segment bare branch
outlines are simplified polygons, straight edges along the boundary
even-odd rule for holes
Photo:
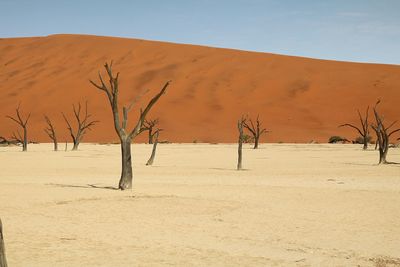
[[[93,120],[89,120],[91,116],[88,112],[88,108],[87,101],[85,103],[85,109],[83,114],[80,112],[82,111],[82,107],[80,103],[77,104],[77,106],[73,105],[73,111],[77,124],[76,132],[75,133],[71,124],[63,112],[62,114],[63,116],[66,123],[67,123],[68,129],[73,140],[74,145],[73,150],[76,150],[81,140],[86,133],[87,130],[91,130],[91,127],[97,123],[98,121]]]
[[[358,127],[351,124],[346,123],[346,124],[339,125],[338,127],[342,127],[347,126],[355,129],[359,132],[361,136],[364,136],[364,134]]]
[[[399,128],[397,129],[396,129],[392,131],[388,134],[388,138],[389,137],[393,134],[400,131],[400,128]]]
[[[17,141],[17,142],[22,144],[23,143],[23,139],[19,131],[17,131],[18,137],[15,133],[14,131],[11,138],[11,140]]]
[[[140,112],[140,116],[138,121],[135,127],[130,133],[129,135],[130,137],[135,136],[139,134],[142,127],[142,125],[145,119],[147,114],[153,106],[158,100],[165,92],[171,81],[167,81],[163,87],[158,94],[153,97],[149,102],[145,109],[144,110]]]

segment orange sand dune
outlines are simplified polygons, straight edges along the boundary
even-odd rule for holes
[[[118,140],[111,123],[112,117],[105,95],[89,84],[88,79],[96,79],[98,70],[102,71],[105,61],[114,60],[114,70],[120,72],[121,103],[127,103],[144,89],[150,89],[137,107],[143,106],[163,85],[168,79],[173,81],[166,95],[162,97],[151,113],[150,117],[159,117],[163,130],[161,138],[174,142],[234,142],[237,138],[236,120],[243,114],[254,116],[259,114],[264,124],[271,132],[262,139],[268,142],[306,142],[313,140],[324,142],[332,135],[342,135],[352,140],[358,135],[350,129],[338,128],[339,124],[346,122],[357,122],[356,108],[364,110],[367,105],[372,105],[379,97],[383,100],[382,111],[389,122],[400,118],[400,66],[339,62],[243,51],[130,39],[75,35],[55,35],[44,37],[0,39],[0,136],[9,137],[17,128],[16,124],[5,118],[6,114],[12,114],[19,102],[23,114],[32,113],[28,139],[43,142],[50,141],[43,130],[45,126],[43,114],[49,115],[58,130],[60,141],[70,140],[61,111],[72,117],[72,103],[88,101],[93,118],[100,121],[83,140],[89,142],[110,142]],[[138,117],[138,109],[130,113],[131,123]],[[146,141],[146,136],[142,135],[136,141]]]

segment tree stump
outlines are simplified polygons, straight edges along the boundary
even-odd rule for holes
[[[1,218],[0,221],[0,267],[7,267],[6,257],[5,254],[5,250],[4,239],[2,225]]]

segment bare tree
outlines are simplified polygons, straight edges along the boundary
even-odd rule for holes
[[[18,135],[18,137],[14,132],[13,135],[13,139],[21,143],[23,148],[23,151],[27,151],[28,138],[27,137],[27,124],[29,120],[31,114],[29,112],[29,114],[25,120],[22,118],[19,109],[20,109],[20,105],[19,104],[16,110],[16,117],[8,116],[7,117],[15,122],[23,128],[23,135],[22,137],[19,131],[17,131]]]
[[[384,120],[382,116],[378,113],[377,108],[377,107],[380,102],[380,100],[379,99],[374,108],[374,112],[376,124],[372,124],[371,126],[375,132],[377,136],[377,140],[379,152],[379,164],[387,164],[389,163],[386,159],[389,148],[389,139],[391,135],[395,133],[400,131],[400,128],[392,130],[389,129],[398,121],[395,121],[392,123],[387,127],[384,124]]]
[[[149,159],[146,164],[146,165],[150,165],[150,167],[153,163],[155,157],[157,145],[158,143],[159,134],[162,129],[156,129],[156,130],[153,135],[154,141],[151,155]]]
[[[54,151],[57,151],[58,149],[58,144],[56,135],[55,128],[52,123],[48,116],[45,115],[44,118],[46,122],[47,125],[45,129],[44,130],[45,132],[50,138],[53,141],[54,145]]]
[[[242,118],[239,120],[237,125],[239,133],[238,142],[238,157],[237,170],[242,170],[242,146],[244,137],[243,130],[244,124],[246,123],[246,119],[243,115]]]
[[[252,148],[256,149],[258,148],[259,140],[260,136],[268,132],[265,128],[261,128],[261,124],[259,120],[259,115],[257,115],[256,121],[255,125],[252,120],[247,118],[243,125],[243,127],[247,129],[253,136],[254,140],[254,147]],[[247,119],[250,123],[250,124],[247,123]]]
[[[73,110],[75,118],[77,122],[77,128],[75,132],[74,131],[71,125],[66,116],[62,113],[63,116],[66,123],[67,123],[68,129],[73,140],[73,145],[74,143],[72,150],[77,150],[80,143],[87,130],[90,130],[93,125],[99,121],[90,120],[91,114],[88,113],[88,106],[86,101],[85,105],[85,109],[84,112],[81,117],[81,105],[79,102],[77,108],[74,104],[73,106]]]
[[[345,126],[350,127],[358,131],[362,138],[363,142],[363,150],[366,150],[368,147],[368,142],[370,137],[369,134],[369,124],[368,120],[369,114],[369,105],[366,110],[366,113],[364,119],[362,116],[359,110],[357,110],[361,124],[361,127],[358,127],[352,124],[347,123],[345,124],[339,125],[339,127],[343,127]]]
[[[159,119],[153,119],[155,120],[150,119],[150,120],[145,119],[145,120],[142,127],[143,129],[148,131],[148,142],[149,144],[153,144],[155,134],[157,133],[155,132],[153,132],[153,128],[157,125],[159,124]]]
[[[139,99],[143,95],[139,94],[128,107],[124,106],[122,109],[122,122],[120,122],[120,113],[118,105],[119,83],[118,84],[119,73],[117,73],[115,77],[112,72],[112,61],[110,64],[106,63],[104,64],[109,80],[109,85],[106,85],[100,73],[98,74],[100,83],[98,84],[90,80],[91,84],[100,90],[105,92],[110,104],[113,116],[114,124],[114,128],[119,137],[121,145],[122,163],[122,168],[121,177],[119,183],[119,189],[123,190],[132,188],[133,173],[131,155],[131,142],[137,135],[144,131],[143,126],[146,116],[153,106],[165,92],[171,81],[166,82],[158,94],[155,95],[149,102],[144,110],[140,109],[140,114],[135,126],[132,130],[127,130],[128,117],[128,113]]]
[[[2,222],[0,218],[0,267],[7,267],[7,264],[5,252],[4,237],[3,235]]]

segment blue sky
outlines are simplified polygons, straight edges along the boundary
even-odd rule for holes
[[[60,33],[90,34],[167,41],[255,51],[348,61],[400,64],[400,0],[196,0],[147,0],[137,1],[119,0],[97,1],[83,0],[0,0],[0,37],[41,36]]]

